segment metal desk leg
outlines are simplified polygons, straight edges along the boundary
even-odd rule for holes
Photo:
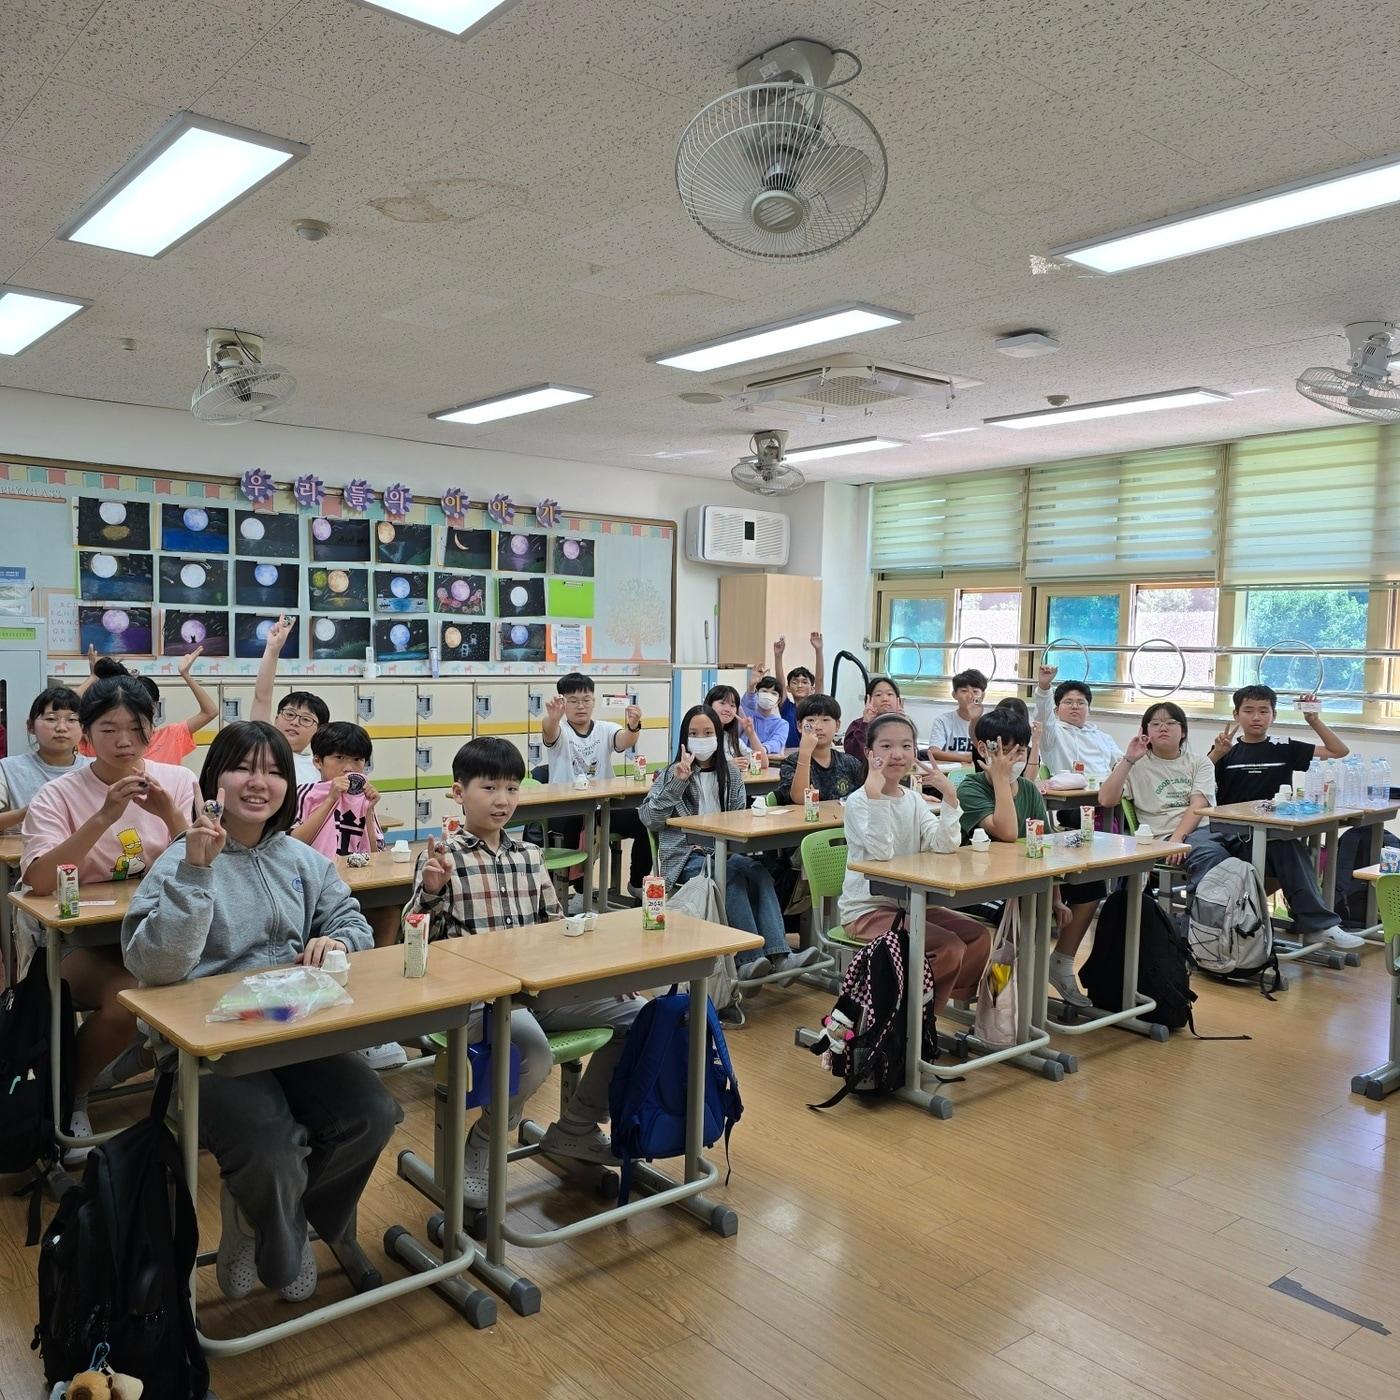
[[[1049,1017],[1048,973],[1054,917],[1054,887],[1053,883],[1041,892],[1031,891],[1022,897],[1022,939],[1029,932],[1031,939],[1031,993],[1032,1019],[1027,1038],[1055,1026]],[[1078,1072],[1077,1055],[1057,1050],[1048,1044],[1019,1058],[1015,1063],[1058,1081],[1062,1074]],[[1053,1074],[1046,1068],[1051,1065],[1058,1067],[1060,1074]]]
[[[727,925],[727,839],[717,836],[714,840],[714,878],[717,891],[719,910],[722,919]]]
[[[1387,1062],[1354,1077],[1351,1082],[1352,1093],[1364,1095],[1367,1099],[1379,1101],[1400,1086],[1400,939],[1387,946],[1387,961],[1390,974],[1389,1058]]]
[[[611,802],[605,799],[599,803],[599,888],[597,899],[598,912],[607,912],[612,872],[612,855],[610,842],[611,828]]]
[[[906,1034],[904,1083],[896,1092],[897,1097],[918,1107],[940,1119],[951,1118],[953,1110],[952,1100],[924,1090],[921,1066],[924,1007],[923,998],[923,975],[926,953],[926,893],[918,886],[910,888],[909,911],[907,927],[908,963],[906,970]]]
[[[1372,946],[1385,947],[1386,941],[1381,930],[1377,898],[1377,881],[1363,881],[1366,901],[1365,912],[1365,927],[1359,932]],[[1385,823],[1379,819],[1369,823],[1369,854],[1367,864],[1378,865],[1383,855]]]
[[[0,864],[0,957],[4,969],[0,973],[5,987],[14,987],[17,977],[17,954],[14,927],[14,910],[9,900],[12,878],[11,867],[8,863]]]
[[[585,911],[594,907],[594,845],[596,834],[596,809],[590,808],[584,817],[583,838],[583,846],[586,856],[584,871],[584,882],[582,894],[582,907]]]
[[[1267,872],[1267,829],[1255,824],[1251,829],[1251,861],[1262,882],[1266,880]]]
[[[45,954],[50,1013],[49,1020],[49,1042],[50,1064],[58,1067],[61,1062],[62,1003],[61,984],[62,937],[58,930],[51,927],[45,929]],[[66,1131],[68,1124],[62,1120],[60,1098],[61,1074],[51,1074],[51,1104],[56,1137],[60,1145],[66,1149],[89,1147],[101,1144],[116,1135],[116,1130],[83,1137],[74,1137]]]

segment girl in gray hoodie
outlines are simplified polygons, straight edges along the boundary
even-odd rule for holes
[[[332,861],[288,834],[296,812],[295,766],[287,740],[269,723],[245,722],[225,727],[210,745],[199,783],[208,807],[156,862],[132,900],[121,931],[124,963],[143,985],[160,985],[232,971],[253,971],[296,963],[319,967],[331,948],[359,950],[373,946],[372,931]],[[357,1202],[403,1111],[359,1054],[348,1053],[241,1076],[204,1075],[200,1080],[200,1139],[220,1164],[223,1232],[217,1258],[217,1279],[226,1298],[244,1298],[259,1279],[291,1302],[309,1298],[316,1288],[317,1270],[308,1225],[334,1248],[351,1234]]]

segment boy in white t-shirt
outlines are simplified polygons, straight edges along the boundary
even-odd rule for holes
[[[572,783],[578,775],[600,780],[613,777],[616,756],[633,750],[643,727],[640,707],[631,704],[624,710],[624,724],[592,719],[596,701],[594,680],[580,672],[570,672],[556,682],[557,695],[546,702],[540,733],[548,760],[549,783]],[[617,810],[612,814],[611,831],[617,837],[633,840],[628,886],[630,892],[640,899],[640,887],[651,867],[649,840],[635,810]],[[567,846],[575,849],[583,826],[582,819],[558,822],[557,826]]]
[[[978,670],[970,669],[953,676],[952,691],[958,707],[954,710],[941,712],[935,717],[928,744],[928,757],[931,762],[972,764],[974,756],[971,729],[983,712],[983,699],[988,683],[987,677]]]

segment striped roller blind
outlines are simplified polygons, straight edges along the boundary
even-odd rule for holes
[[[1027,579],[1080,579],[1212,577],[1216,569],[1223,452],[1219,445],[1203,445],[1054,464],[1030,469],[1027,514],[1027,537],[1024,572]]]
[[[1375,424],[1247,439],[1232,446],[1222,581],[1228,584],[1332,580],[1354,582],[1400,577],[1400,451],[1394,430]]]
[[[1021,559],[1024,523],[1024,471],[1016,470],[965,474],[878,485],[873,492],[871,539],[871,569],[878,572],[925,572],[1018,567]]]

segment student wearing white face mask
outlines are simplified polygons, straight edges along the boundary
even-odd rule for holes
[[[742,710],[750,717],[758,741],[767,753],[781,756],[787,746],[788,725],[780,710],[782,695],[781,685],[775,676],[763,674],[760,667],[750,671],[751,684],[742,701]]]
[[[719,750],[722,723],[712,707],[698,704],[683,717],[675,760],[658,776],[639,811],[643,824],[657,835],[661,868],[668,890],[673,890],[701,872],[714,841],[666,825],[671,817],[741,810],[749,803],[742,778]],[[763,937],[763,951],[737,954],[736,963],[748,977],[761,977],[775,970],[804,965],[820,954],[815,948],[794,953],[787,944],[781,908],[771,876],[761,863],[743,854],[731,853],[726,862],[726,908],[729,925]]]

